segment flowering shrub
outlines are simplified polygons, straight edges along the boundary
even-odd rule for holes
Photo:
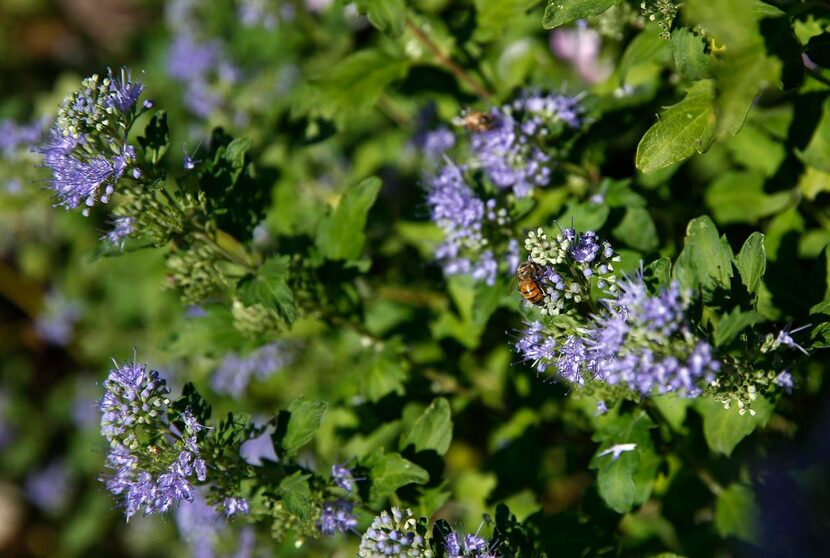
[[[4,36],[0,109],[0,305],[5,353],[0,366],[0,548],[3,555],[303,556],[418,557],[821,555],[827,535],[821,480],[827,476],[825,348],[830,344],[830,241],[826,205],[830,190],[829,11],[819,4],[750,1],[486,0],[450,2],[275,0],[133,2],[136,11],[104,1],[94,14],[70,2],[58,16],[40,5],[7,7],[15,30],[54,25],[24,53]]]

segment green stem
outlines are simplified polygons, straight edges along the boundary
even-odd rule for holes
[[[441,49],[423,30],[410,20],[407,20],[406,26],[421,43],[433,52],[439,63],[452,73],[458,80],[468,85],[479,96],[489,101],[492,101],[492,94],[488,91],[478,82],[474,79],[460,66],[455,62],[445,53]]]
[[[673,448],[675,452],[696,475],[712,494],[716,496],[723,492],[724,488],[706,468],[702,466],[696,458],[678,445],[675,443]],[[665,426],[667,431],[672,435],[672,441],[676,440],[676,434],[670,423],[666,419],[652,401],[646,398],[642,404],[644,410],[654,422]]]
[[[194,237],[207,243],[220,255],[231,262],[241,266],[249,273],[253,274],[256,272],[256,268],[248,260],[240,258],[240,257],[222,246],[206,232],[201,231],[194,233]]]
[[[827,86],[830,86],[830,80],[822,74],[817,70],[805,66],[805,72],[811,77],[817,81]]]

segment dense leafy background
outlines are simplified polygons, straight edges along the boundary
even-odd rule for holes
[[[189,248],[175,239],[129,240],[121,255],[99,239],[109,228],[106,210],[86,216],[53,208],[35,154],[0,152],[0,474],[0,549],[9,556],[182,556],[187,546],[171,517],[125,518],[99,482],[105,450],[94,409],[111,358],[130,359],[134,353],[170,378],[175,394],[192,382],[221,419],[228,411],[264,422],[284,409],[292,419],[274,435],[281,450],[322,471],[338,460],[359,463],[365,475],[360,530],[390,501],[473,532],[505,502],[534,542],[523,555],[820,556],[830,530],[828,508],[828,391],[822,349],[830,344],[830,212],[830,5],[822,1],[688,0],[667,20],[669,2],[630,3],[619,0],[370,0],[354,2],[275,2],[276,25],[244,25],[232,0],[208,3],[199,10],[199,33],[220,41],[242,77],[213,83],[221,100],[205,116],[193,113],[186,84],[169,76],[167,55],[172,40],[188,25],[160,1],[0,0],[0,117],[22,122],[53,117],[60,100],[86,75],[126,64],[138,75],[168,123],[142,116],[134,133],[166,177],[207,196],[207,207],[227,236],[218,238],[237,266],[223,269],[227,280],[192,314],[180,280],[192,269],[173,260]],[[597,418],[596,394],[542,381],[510,348],[528,312],[504,273],[493,287],[443,275],[432,256],[442,232],[430,221],[421,183],[431,164],[413,143],[431,106],[434,121],[449,124],[467,107],[483,108],[511,99],[525,87],[585,95],[587,124],[571,148],[570,163],[549,187],[537,190],[516,223],[516,233],[558,221],[598,231],[617,246],[629,273],[645,262],[656,283],[673,277],[699,294],[697,324],[725,354],[751,352],[786,323],[811,326],[796,339],[812,353],[794,367],[795,391],[757,400],[752,417],[708,399],[654,398],[646,402],[623,401]],[[227,353],[245,353],[278,337],[292,347],[292,363],[233,398],[214,389],[210,379]],[[608,67],[604,76],[588,75],[552,54],[551,35],[585,20],[604,35],[595,65]],[[351,534],[323,540],[271,540],[267,506],[260,508],[258,543],[274,555],[353,556],[359,537]],[[62,502],[44,507],[31,499],[31,476],[56,462],[65,470]],[[76,308],[67,343],[49,343],[35,325],[61,304]],[[311,513],[307,482],[299,471],[281,481],[276,494],[299,516]],[[269,328],[246,327],[263,321],[233,311],[257,305],[268,310]],[[613,460],[602,451],[622,442],[639,448]],[[199,161],[193,174],[181,169],[185,154]]]

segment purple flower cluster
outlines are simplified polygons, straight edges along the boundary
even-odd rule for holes
[[[353,513],[355,503],[345,498],[340,498],[323,503],[319,519],[317,523],[318,530],[325,535],[332,535],[338,532],[353,531],[357,525],[357,520]],[[355,479],[351,470],[344,465],[335,463],[331,468],[331,477],[333,484],[349,493],[355,492],[355,482],[362,479]]]
[[[414,516],[410,509],[402,510],[393,506],[390,512],[384,511],[374,518],[370,526],[362,536],[357,555],[360,558],[375,558],[381,556],[410,556],[415,557],[426,556],[427,543],[423,535],[419,531],[420,523]]]
[[[230,58],[225,43],[219,39],[206,39],[199,11],[199,2],[192,0],[174,0],[167,5],[166,20],[174,35],[167,51],[167,73],[184,87],[184,102],[189,111],[199,118],[206,118],[224,106],[228,98],[228,89],[236,84],[240,79],[240,71]]]
[[[423,132],[415,136],[415,143],[422,151],[425,157],[432,160],[437,160],[455,146],[456,138],[452,131],[447,126],[440,126],[435,129]]]
[[[215,372],[211,380],[211,385],[216,392],[230,395],[235,398],[243,394],[254,377],[261,381],[265,380],[292,362],[294,356],[285,342],[275,341],[259,348],[244,356],[233,353],[226,355]]]
[[[516,344],[517,351],[540,372],[555,365],[557,377],[579,386],[590,379],[629,389],[642,396],[676,392],[688,397],[700,395],[702,386],[712,383],[721,365],[714,357],[709,343],[694,337],[686,325],[684,315],[687,305],[676,282],[655,295],[648,294],[642,275],[620,282],[616,298],[603,300],[604,308],[585,325],[566,331],[548,331],[540,322],[530,324]]]
[[[127,519],[142,509],[145,514],[166,512],[184,501],[192,501],[194,492],[193,479],[203,483],[207,478],[207,464],[201,456],[197,434],[204,428],[189,411],[185,411],[181,416],[185,428],[182,432],[170,424],[167,410],[169,402],[167,384],[156,371],[148,371],[145,365],[129,363],[116,364],[104,384],[106,391],[101,401],[101,433],[111,445],[105,465],[114,472],[106,481],[106,486],[114,495],[123,497]],[[148,437],[156,442],[149,446],[143,441]]]
[[[541,311],[543,315],[555,316],[570,310],[576,305],[590,299],[593,280],[598,288],[612,294],[617,290],[614,265],[620,259],[607,241],[600,240],[597,234],[592,231],[581,233],[572,228],[561,229],[555,238],[550,239],[542,228],[529,232],[524,245],[529,254],[529,261],[538,267],[537,279],[544,291],[545,296]]]
[[[83,214],[88,216],[89,208],[100,202],[107,203],[118,183],[130,169],[134,178],[140,177],[140,171],[136,165],[136,151],[127,141],[127,135],[135,116],[135,108],[143,87],[140,82],[133,82],[128,71],[123,69],[118,77],[110,71],[105,79],[95,75],[83,80],[81,88],[68,96],[61,107],[56,122],[37,151],[43,155],[44,166],[53,172],[48,184],[59,204],[69,209],[85,204]]]
[[[65,462],[61,460],[55,460],[43,469],[34,472],[27,476],[24,485],[27,499],[43,511],[54,513],[62,510],[69,502],[71,484],[69,472]]]
[[[9,119],[0,120],[0,153],[3,157],[11,159],[19,153],[25,151],[30,151],[41,139],[47,126],[47,120],[39,120],[26,124],[18,124]]]
[[[494,554],[490,553],[487,541],[476,534],[467,534],[462,538],[456,531],[452,531],[445,537],[444,544],[448,558],[495,558]]]
[[[278,9],[277,4],[274,0],[239,0],[237,15],[242,26],[251,27],[262,27],[269,30],[273,30],[278,26],[280,22],[289,22],[293,20],[295,16],[295,7],[289,3],[282,3]]]
[[[537,92],[527,92],[518,99],[499,108],[492,108],[489,114],[493,124],[471,132],[470,147],[473,158],[497,188],[505,190],[509,189],[518,197],[528,197],[535,188],[549,185],[555,153],[549,143],[559,137],[566,128],[575,129],[581,125],[581,108],[579,98],[559,95],[543,95]]]
[[[246,499],[237,497],[228,497],[223,500],[223,507],[227,518],[230,518],[239,515],[247,516],[250,510],[248,501]]]
[[[100,403],[101,417],[101,432],[108,441],[119,443],[130,449],[138,449],[139,445],[134,432],[135,427],[142,424],[153,425],[158,422],[167,423],[167,407],[170,403],[166,381],[154,370],[148,371],[146,365],[127,362],[120,365],[113,360],[115,367],[110,372],[104,383],[105,393]]]
[[[428,180],[427,203],[430,209],[432,219],[443,231],[445,239],[436,250],[436,257],[443,265],[445,274],[450,275],[466,274],[491,286],[495,283],[498,267],[498,263],[485,235],[485,227],[491,228],[506,224],[508,219],[506,210],[497,207],[497,201],[493,198],[483,202],[466,182],[462,168],[450,163],[441,168],[437,174]]]
[[[338,532],[346,532],[353,531],[357,525],[357,520],[353,513],[354,504],[348,500],[342,499],[323,503],[319,518],[317,523],[317,527],[322,534],[330,536]]]
[[[185,89],[184,102],[188,109],[196,116],[206,119],[226,102],[222,89],[239,81],[239,71],[226,54],[224,44],[217,40],[202,41],[189,33],[183,33],[174,38],[169,48],[167,56],[167,70],[170,76],[180,82]]]
[[[77,301],[71,300],[58,293],[49,293],[44,297],[44,309],[37,317],[35,321],[35,330],[41,339],[53,345],[64,346],[68,345],[72,339],[76,324],[81,316],[81,306]]]
[[[135,218],[128,216],[121,216],[112,220],[112,229],[100,239],[105,240],[111,245],[123,250],[124,243],[125,239],[131,235],[134,231]]]
[[[494,286],[500,267],[512,274],[519,264],[519,246],[510,236],[510,216],[507,208],[512,199],[530,196],[535,188],[549,185],[553,167],[564,153],[563,134],[581,127],[583,110],[577,97],[526,92],[516,100],[483,113],[467,112],[453,122],[469,131],[469,141],[458,163],[451,162],[447,154],[457,143],[456,135],[444,125],[429,129],[425,122],[434,118],[434,108],[428,107],[420,117],[414,143],[433,164],[427,167],[439,169],[426,175],[427,203],[432,219],[444,232],[444,241],[436,249],[436,258],[442,265],[446,275],[469,275],[475,280]]]
[[[220,537],[226,535],[227,527],[217,511],[206,502],[199,490],[195,490],[191,501],[184,502],[176,509],[175,516],[177,527],[182,538],[189,548],[193,558],[212,558],[215,554],[215,548]]]
[[[351,469],[341,464],[334,463],[331,468],[331,475],[332,479],[337,486],[348,492],[354,491],[356,479],[353,476]]]

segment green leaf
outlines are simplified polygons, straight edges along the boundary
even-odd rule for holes
[[[361,392],[369,401],[376,402],[390,393],[394,392],[400,395],[404,395],[404,384],[408,376],[408,371],[401,356],[390,349],[385,348],[382,352],[371,354],[367,365],[362,368],[360,379]]]
[[[294,117],[303,115],[333,120],[342,125],[351,119],[363,115],[375,106],[378,100],[390,84],[406,75],[411,64],[410,60],[395,57],[377,49],[361,49],[333,65],[318,79],[297,93],[292,110]]]
[[[817,304],[810,308],[810,315],[817,314],[823,314],[830,315],[830,298]]]
[[[718,94],[716,100],[718,137],[722,138],[734,135],[740,131],[750,107],[762,87],[778,82],[780,74],[780,62],[775,58],[766,56],[761,39],[756,43],[750,44],[739,50],[728,51],[726,56],[713,64],[712,71],[717,83]]]
[[[687,398],[679,396],[675,393],[668,394],[658,395],[651,398],[660,413],[673,430],[677,432],[683,432],[683,424],[687,414],[687,410],[691,401]]]
[[[241,301],[247,306],[254,304],[261,304],[276,311],[285,322],[290,325],[297,317],[293,293],[288,285],[287,280],[290,260],[288,256],[275,256],[270,258],[257,270],[257,274],[252,278],[247,278],[240,282],[237,291]]]
[[[710,77],[709,64],[709,56],[705,51],[705,43],[703,38],[685,27],[679,27],[672,32],[671,45],[675,64],[680,74],[689,81],[696,81]]]
[[[311,520],[313,510],[311,489],[307,480],[312,476],[298,471],[293,474],[283,479],[280,483],[277,491],[287,511],[294,515],[301,521],[306,522]]]
[[[196,354],[219,355],[238,349],[245,344],[246,337],[235,327],[231,310],[227,305],[203,305],[205,315],[187,319],[184,327],[177,328],[175,336],[170,342],[169,349],[174,355],[189,355]]]
[[[526,17],[527,11],[535,5],[537,0],[475,0],[477,28],[476,26],[475,36],[478,40],[487,41],[500,38],[506,28],[516,24],[517,20]]]
[[[617,0],[548,0],[543,19],[543,25],[545,29],[550,29],[568,23],[577,19],[582,19],[602,13],[612,6],[617,3]]]
[[[796,150],[799,157],[803,162],[824,172],[830,172],[830,97],[828,97],[823,104],[822,111],[822,116],[818,123],[808,144],[803,151]]]
[[[768,131],[758,124],[747,122],[738,134],[725,143],[735,161],[767,177],[773,176],[787,157],[787,150],[779,140],[772,137]],[[758,116],[762,118],[768,115]]]
[[[607,457],[611,462],[599,471],[597,479],[598,490],[600,495],[609,507],[618,513],[626,513],[633,508],[636,493],[634,477],[639,468],[640,460],[636,451],[624,452],[617,460]]]
[[[145,159],[153,165],[157,165],[162,159],[169,147],[169,134],[166,111],[160,109],[150,120],[144,130],[144,136],[138,137],[138,141],[143,149]]]
[[[790,204],[793,195],[787,191],[766,194],[763,190],[765,181],[763,176],[755,172],[749,171],[731,171],[722,175],[710,185],[705,195],[705,199],[715,218],[720,223],[724,224],[740,222],[753,224],[761,219],[780,212]]]
[[[734,537],[750,543],[757,543],[758,538],[759,512],[755,496],[751,488],[745,485],[734,483],[718,495],[715,510],[715,526],[719,534],[723,537]]]
[[[749,293],[754,295],[766,270],[767,258],[764,243],[764,234],[757,232],[753,232],[747,239],[735,259],[735,265],[739,272],[742,283],[746,286]]]
[[[334,260],[355,260],[360,257],[366,240],[364,231],[369,211],[374,203],[381,186],[381,180],[375,177],[371,177],[348,189],[341,199],[337,208],[320,223],[316,240],[316,244],[324,257]]]
[[[245,165],[245,157],[252,144],[251,138],[235,138],[226,146],[218,150],[217,149],[216,160],[222,159],[227,162],[232,170],[231,178],[233,183],[237,180]]]
[[[756,312],[752,311],[741,312],[739,308],[735,308],[732,312],[723,315],[717,325],[715,332],[715,345],[719,347],[727,345],[739,335],[742,331],[748,327],[765,320],[762,316]]]
[[[618,78],[621,84],[625,84],[627,75],[631,69],[642,64],[655,64],[662,66],[666,64],[671,56],[670,43],[660,37],[656,24],[650,24],[634,37],[632,41],[628,44],[617,69]]]
[[[830,172],[825,172],[809,166],[807,166],[798,183],[798,189],[805,199],[812,201],[816,199],[820,194],[830,192]]]
[[[625,513],[648,499],[661,460],[654,450],[653,443],[649,432],[655,425],[644,411],[638,411],[633,414],[615,415],[606,415],[598,420],[598,427],[593,439],[602,443],[591,461],[591,468],[598,470],[597,481],[599,494],[609,507],[619,513]],[[620,444],[633,444],[633,447],[619,454],[617,458],[606,451]]]
[[[580,203],[576,203],[570,202],[566,207],[565,211],[555,220],[560,223],[563,228],[573,226],[578,230],[596,230],[602,227],[605,223],[611,210],[604,204],[598,204],[590,202]]]
[[[791,206],[775,216],[769,223],[766,229],[765,244],[767,255],[769,261],[778,261],[792,258],[793,254],[781,250],[788,247],[785,241],[790,235],[799,235],[805,231],[805,221],[797,207]]]
[[[370,500],[375,502],[395,492],[398,488],[412,483],[425,484],[429,479],[429,474],[422,468],[407,460],[397,453],[385,454],[378,452],[369,456],[363,464],[370,469],[371,488],[370,495]]]
[[[707,36],[712,36],[716,41],[717,45],[725,45],[729,51],[760,39],[758,24],[759,15],[755,10],[755,0],[720,0],[716,3],[709,0],[686,0],[683,5],[685,19],[693,27],[695,23],[707,30]]]
[[[492,315],[500,306],[511,306],[512,282],[513,278],[503,275],[499,275],[494,285],[490,286],[485,283],[480,282],[475,285],[475,293],[471,316],[470,317],[473,324],[478,327],[484,328]]]
[[[410,444],[414,445],[416,451],[434,450],[440,455],[444,455],[449,448],[452,437],[453,426],[450,405],[446,398],[439,398],[434,400],[414,422],[409,430],[400,440],[400,449],[404,449]]]
[[[709,148],[714,138],[715,116],[713,107],[714,99],[714,83],[710,80],[702,80],[693,84],[682,101],[664,110],[657,121],[645,134],[637,147],[636,167],[645,173],[651,172],[681,161],[696,153],[703,153]]]
[[[830,347],[830,322],[823,322],[811,329],[810,336],[810,344],[805,347],[809,350],[816,349],[821,349]]]
[[[474,348],[478,345],[480,337],[486,324],[485,319],[490,317],[487,312],[476,308],[477,297],[481,300],[481,291],[475,285],[471,277],[467,275],[456,275],[448,279],[448,289],[457,313],[447,309],[441,313],[440,317],[432,326],[433,335],[437,338],[452,337],[468,348]],[[496,310],[492,304],[488,304],[486,310]]]
[[[671,281],[671,272],[672,264],[670,258],[664,256],[651,262],[644,267],[644,277],[647,283],[658,289],[668,288]]]
[[[404,0],[356,0],[356,5],[359,13],[365,14],[372,25],[387,35],[393,37],[399,37],[403,32],[407,17],[406,6]]]
[[[646,251],[655,249],[659,244],[659,240],[656,228],[649,212],[644,208],[636,207],[628,208],[620,223],[613,229],[612,233],[615,238],[640,251]]]
[[[732,275],[732,250],[724,237],[719,237],[717,229],[714,224],[708,216],[695,218],[688,224],[684,247],[675,264],[673,275],[684,287],[694,289],[701,288],[703,292],[705,301],[710,301],[712,293],[719,289],[729,289]]]
[[[729,456],[740,441],[749,435],[760,425],[765,424],[772,412],[772,406],[765,398],[759,397],[751,404],[755,415],[748,412],[742,415],[736,408],[725,409],[723,404],[709,398],[698,398],[694,403],[694,407],[703,418],[704,436],[709,447],[712,451]]]
[[[280,443],[287,452],[294,452],[312,440],[315,433],[319,427],[328,407],[328,403],[321,401],[313,401],[298,399],[291,403],[288,409],[290,416],[285,435]]]

